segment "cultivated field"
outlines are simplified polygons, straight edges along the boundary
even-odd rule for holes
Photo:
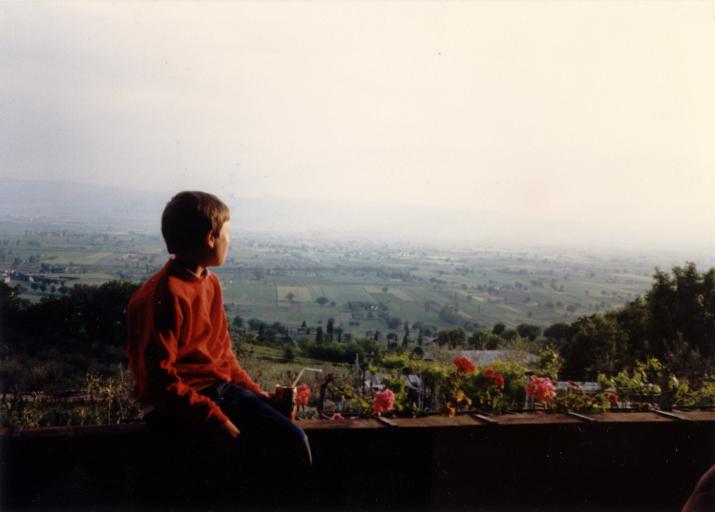
[[[214,269],[222,282],[229,315],[281,323],[296,327],[304,321],[309,325],[325,324],[330,317],[345,331],[362,337],[367,331],[401,332],[405,320],[411,325],[418,322],[438,328],[462,325],[468,329],[503,322],[510,327],[525,322],[547,326],[558,321],[571,321],[579,316],[615,308],[649,289],[656,264],[665,269],[684,262],[642,255],[598,255],[568,251],[509,251],[479,248],[392,247],[369,242],[311,239],[292,239],[253,235],[236,239],[224,267]],[[22,286],[24,296],[35,302],[44,296],[63,293],[76,284],[100,284],[114,278],[141,282],[167,261],[160,236],[114,228],[14,221],[6,223],[0,233],[0,268],[7,283]]]

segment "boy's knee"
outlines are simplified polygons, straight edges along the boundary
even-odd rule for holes
[[[306,458],[307,464],[307,466],[312,466],[312,453],[308,437],[303,431],[302,439],[304,454]]]
[[[297,452],[301,454],[307,466],[312,465],[312,453],[308,436],[300,427],[294,425],[293,434],[291,437],[292,443]]]

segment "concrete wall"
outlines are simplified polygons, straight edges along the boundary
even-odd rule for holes
[[[392,421],[392,425],[374,420],[302,423],[312,443],[315,465],[298,502],[310,502],[311,509],[398,510],[679,510],[700,475],[715,462],[715,412],[679,413],[680,420],[651,413],[609,414],[594,417],[597,422],[566,415],[524,414],[497,416],[494,424],[468,416]],[[154,436],[141,425],[36,430],[1,436],[2,510],[226,510],[258,507],[261,503],[245,499],[237,474],[241,460],[223,443],[182,436]],[[266,482],[267,493],[281,493],[280,482]]]

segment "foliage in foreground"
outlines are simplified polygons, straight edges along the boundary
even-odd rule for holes
[[[382,383],[375,388],[364,380],[365,372],[355,368],[326,365],[323,372],[303,380],[299,415],[304,418],[317,418],[318,410],[339,420],[352,415],[366,417],[376,415],[415,417],[430,414],[454,415],[468,411],[492,414],[535,408],[547,411],[594,413],[617,410],[671,409],[675,407],[715,407],[715,376],[708,375],[696,386],[691,386],[686,378],[679,378],[655,358],[637,363],[634,370],[599,376],[600,391],[588,393],[577,382],[569,382],[565,389],[557,391],[549,375],[555,368],[544,365],[549,358],[542,358],[542,365],[533,372],[517,361],[496,361],[489,366],[477,367],[465,356],[458,356],[451,365],[439,362],[430,362],[393,354],[367,364],[368,370],[382,375]],[[115,376],[86,375],[82,390],[69,396],[54,396],[37,393],[2,394],[2,426],[11,428],[71,425],[112,424],[138,420],[138,407],[131,397],[131,378],[120,364]],[[277,383],[290,384],[297,376],[301,365],[276,363],[248,357],[242,361],[267,390]],[[410,376],[417,376],[422,385],[415,387],[408,384]]]
[[[644,361],[650,358],[656,358],[666,363],[676,374],[686,374],[695,379],[702,379],[715,364],[715,268],[700,274],[693,263],[682,267],[674,266],[671,274],[656,269],[652,288],[643,298],[639,298],[614,311],[582,317],[570,324],[554,324],[544,332],[548,340],[558,346],[565,363],[562,374],[571,378],[593,379],[600,373],[616,373],[636,366],[637,361]]]

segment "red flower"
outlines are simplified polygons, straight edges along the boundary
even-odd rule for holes
[[[311,390],[307,384],[304,383],[297,386],[296,391],[295,403],[299,406],[307,406],[308,402],[311,395]]]
[[[339,413],[334,413],[330,418],[330,420],[335,421],[342,421],[346,419]]]
[[[534,397],[537,400],[543,403],[546,403],[555,397],[556,393],[554,386],[549,377],[540,377],[532,376],[527,386],[527,394]]]
[[[393,390],[387,389],[384,391],[375,393],[373,404],[373,413],[378,414],[392,410],[394,404],[394,400],[395,396]]]
[[[612,407],[617,407],[619,403],[618,397],[615,393],[609,392],[606,396]]]
[[[490,385],[496,386],[502,389],[504,388],[505,383],[503,375],[495,371],[491,368],[487,368],[484,373],[484,377],[488,380]]]
[[[458,356],[453,361],[459,372],[467,374],[473,373],[476,369],[476,367],[472,361],[468,358],[464,356]]]

